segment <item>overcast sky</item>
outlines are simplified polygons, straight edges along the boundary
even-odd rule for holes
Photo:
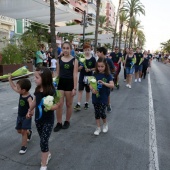
[[[145,28],[143,30],[144,32],[146,37],[146,41],[147,41],[145,45],[145,49],[155,50],[160,49],[160,44],[161,42],[165,42],[170,39],[170,16],[170,0],[140,0],[141,2],[145,7],[145,10],[146,14],[147,15],[138,17],[141,21],[141,25]],[[112,0],[114,4],[115,3],[117,5],[119,0]]]

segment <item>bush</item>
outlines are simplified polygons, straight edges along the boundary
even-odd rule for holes
[[[8,44],[7,46],[3,48],[2,53],[2,64],[19,64],[23,63],[23,59],[22,54],[20,50],[17,46],[18,45],[12,44]]]

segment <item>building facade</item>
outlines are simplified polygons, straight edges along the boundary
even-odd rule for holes
[[[5,47],[9,39],[13,37],[14,33],[15,19],[10,18],[5,16],[0,15],[0,52],[4,46]]]
[[[106,26],[110,26],[114,28],[115,26],[115,17],[116,11],[115,10],[115,6],[111,0],[107,0],[106,5]]]

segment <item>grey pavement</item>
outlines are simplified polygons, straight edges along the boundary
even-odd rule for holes
[[[53,132],[50,139],[50,149],[52,154],[52,158],[48,166],[48,170],[149,170],[149,112],[148,89],[148,82],[147,78],[140,83],[132,83],[132,89],[128,89],[123,81],[123,70],[120,76],[120,89],[111,92],[111,103],[113,109],[111,113],[107,113],[107,118],[109,125],[109,130],[107,134],[102,133],[98,136],[94,136],[95,124],[93,104],[92,103],[87,111],[83,109],[79,112],[73,112],[71,120],[71,125],[69,129],[60,131],[55,133]],[[39,138],[35,127],[34,120],[32,125],[33,131],[33,137],[28,146],[28,152],[24,155],[20,155],[18,154],[21,142],[21,136],[15,131],[15,125],[17,114],[18,94],[12,91],[7,81],[6,83],[0,83],[0,170],[38,170],[40,166],[40,153]],[[157,137],[159,168],[161,170],[170,170],[170,147],[169,143],[170,137],[170,106],[170,95],[170,79],[169,75],[170,70],[169,66],[154,61],[150,74],[153,93],[153,98],[155,113],[155,118]],[[31,93],[33,94],[35,86],[32,76],[31,78],[32,84]],[[63,117],[63,122],[65,118],[65,110],[64,108]],[[74,105],[76,104],[77,98],[76,96],[74,100]],[[83,102],[84,104],[85,94],[84,92],[82,104]]]

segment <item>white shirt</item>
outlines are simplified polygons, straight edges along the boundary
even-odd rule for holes
[[[51,62],[51,68],[56,68],[57,59],[56,61],[56,59],[52,59]]]

